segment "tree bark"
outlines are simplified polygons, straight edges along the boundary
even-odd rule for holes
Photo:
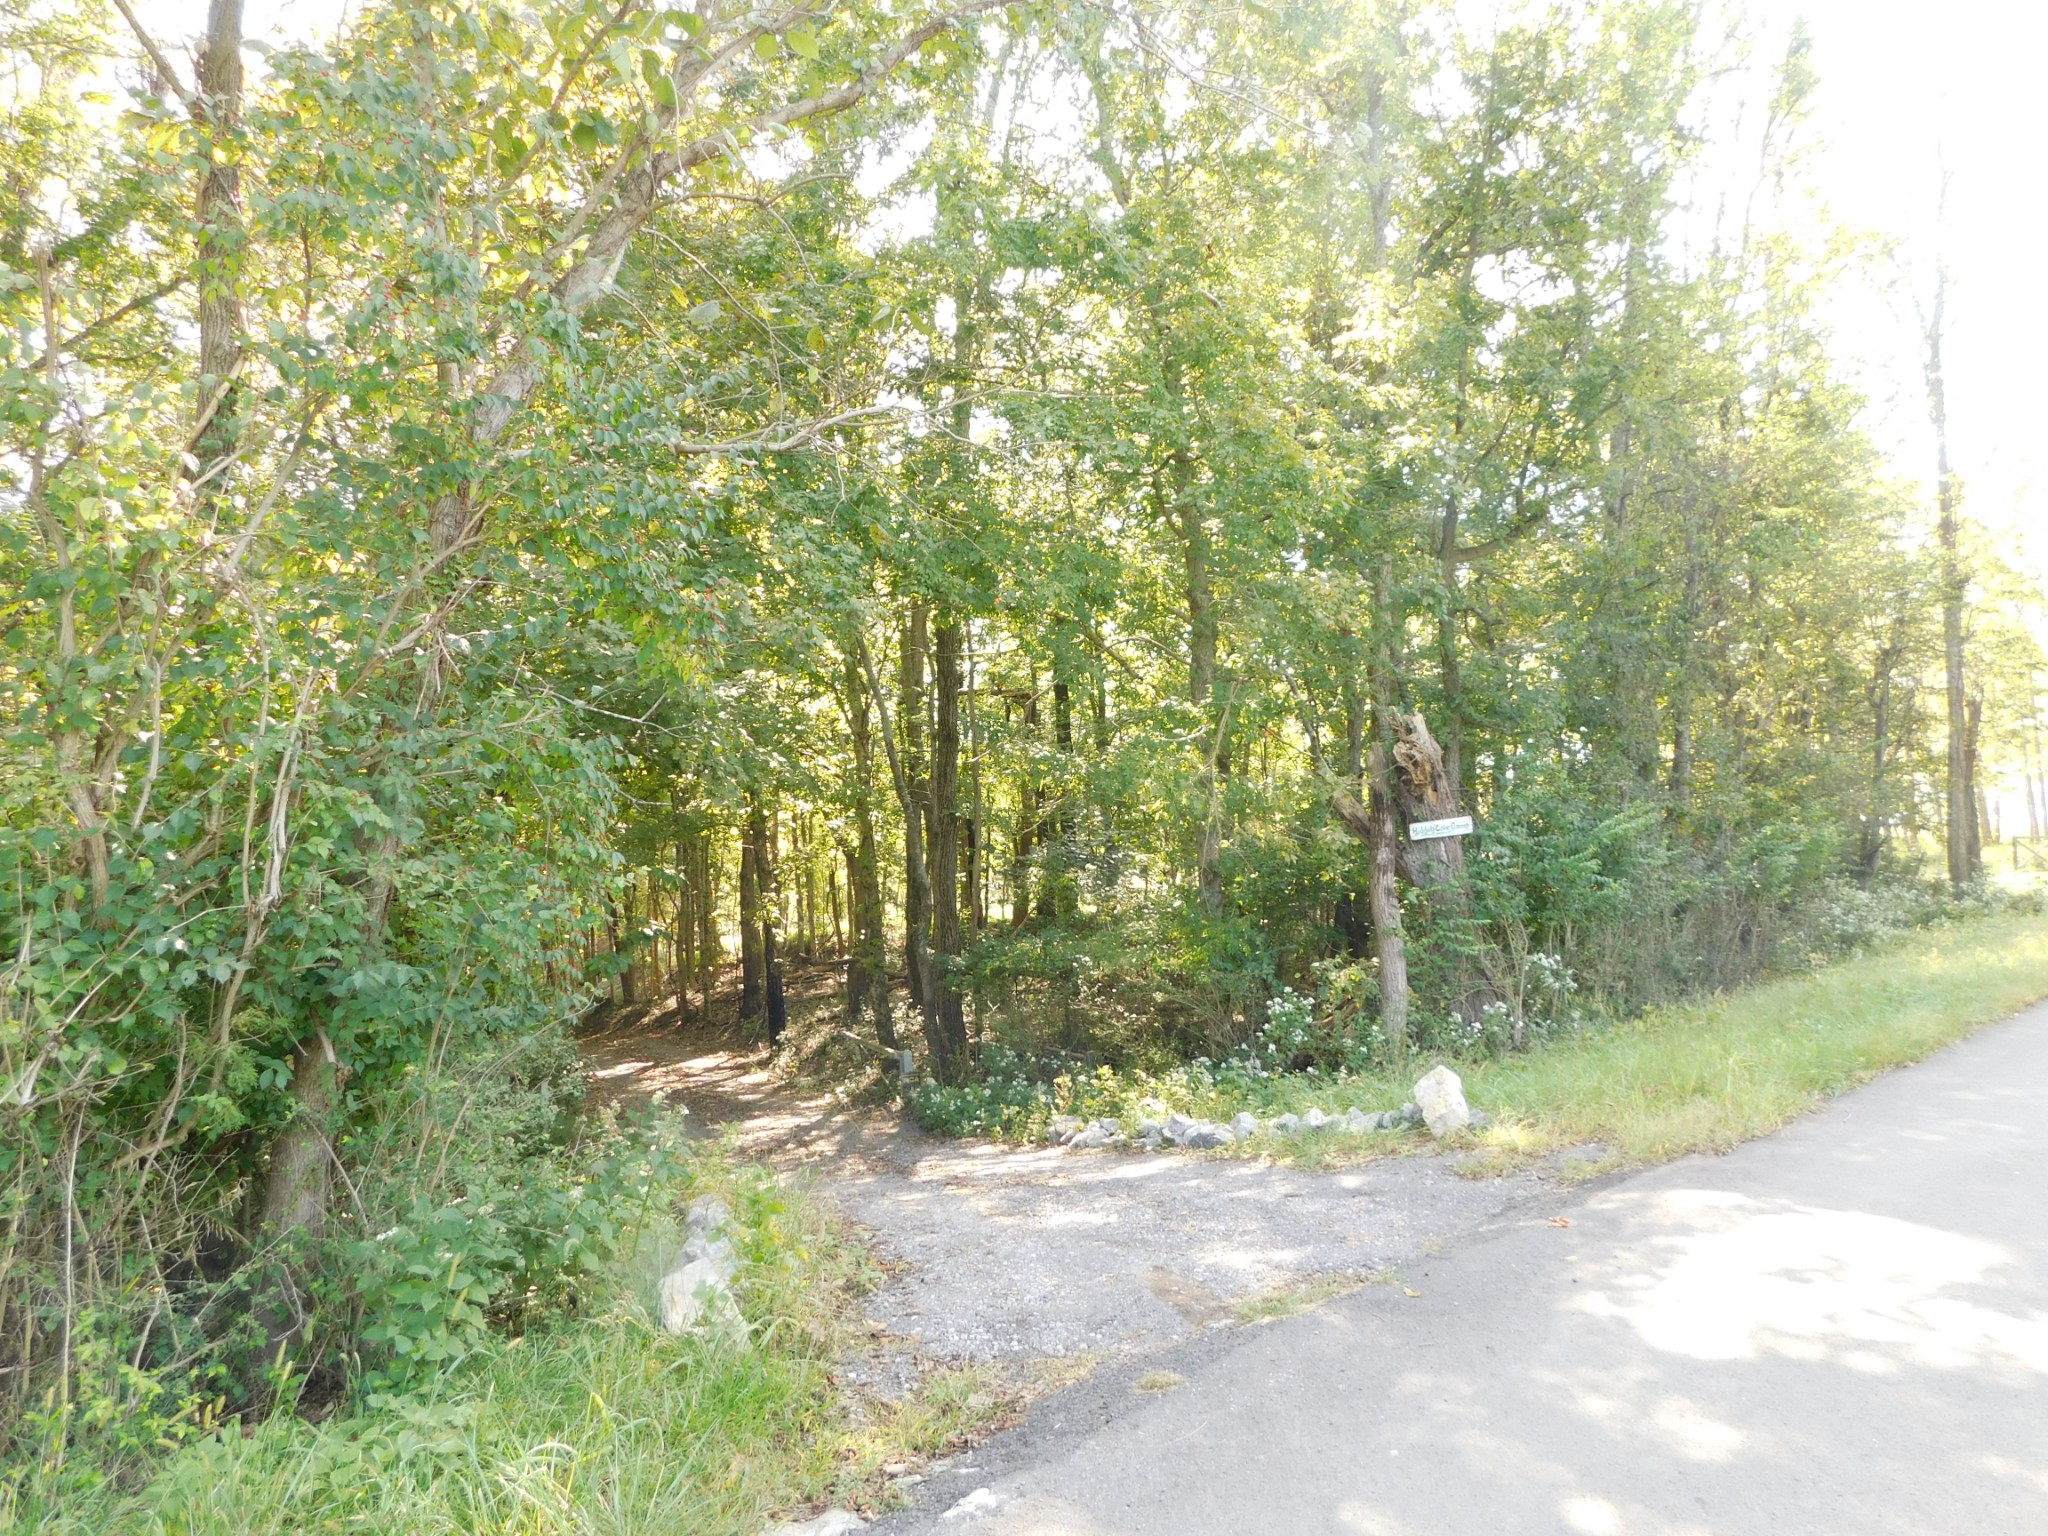
[[[1960,490],[1952,470],[1947,429],[1943,357],[1946,269],[1938,267],[1933,304],[1926,328],[1925,383],[1937,457],[1938,532],[1947,714],[1946,782],[1946,847],[1949,881],[1958,894],[1981,876],[1981,852],[1976,850],[1977,839],[1973,766],[1969,749],[1968,700],[1963,613],[1968,580],[1961,567],[1959,552]]]
[[[965,903],[969,931],[978,936],[987,924],[987,867],[986,824],[979,703],[979,686],[970,630],[967,658],[966,699],[968,736],[967,749],[971,780],[969,807],[965,817],[966,858]]]
[[[1445,819],[1462,814],[1447,751],[1439,747],[1420,711],[1404,715],[1395,714],[1392,721],[1394,775],[1391,783],[1395,811],[1401,823]],[[1461,838],[1438,838],[1403,844],[1402,867],[1411,882],[1437,898],[1464,903],[1465,853]]]
[[[1974,874],[1980,877],[1983,869],[1982,846],[1994,839],[1989,817],[1987,801],[1977,770],[1982,711],[1982,698],[1973,694],[1967,701],[1965,747],[1964,757],[1966,776],[1972,791],[1971,814],[1969,820],[1967,855]]]
[[[936,705],[930,787],[931,897],[933,905],[932,940],[939,989],[933,1001],[938,1033],[944,1045],[935,1047],[942,1075],[954,1076],[964,1064],[967,1044],[963,1008],[956,967],[963,952],[959,875],[959,790],[961,658],[962,632],[958,620],[946,619],[934,631],[934,682]]]
[[[1367,832],[1370,854],[1368,898],[1379,970],[1381,1025],[1387,1044],[1396,1055],[1406,1048],[1408,1027],[1409,987],[1405,955],[1405,938],[1397,884],[1398,853],[1400,844],[1386,751],[1377,740],[1369,753],[1370,813]]]
[[[759,799],[752,800],[751,821],[755,851],[755,865],[760,932],[760,971],[762,990],[762,1014],[771,1048],[778,1045],[787,1020],[780,950],[781,896],[777,850],[777,830]]]
[[[324,1030],[295,1047],[292,1060],[293,1118],[272,1144],[261,1208],[261,1221],[276,1232],[298,1231],[317,1239],[323,1229],[332,1180],[332,1156],[329,1137],[338,1103],[338,1064],[329,1038]]]
[[[722,943],[718,927],[716,904],[716,886],[717,868],[712,859],[712,832],[708,827],[699,833],[696,842],[696,866],[698,877],[699,898],[697,904],[698,938],[696,953],[698,969],[698,990],[703,1016],[709,1019],[717,971],[723,960]]]
[[[893,786],[907,823],[916,803],[916,793],[897,743],[896,734],[880,679],[858,627],[850,635],[850,649],[867,683],[869,696],[879,720],[879,735],[887,757]],[[910,924],[907,931],[906,958],[927,1043],[933,1053],[935,1067],[945,1070],[944,1042],[930,1001],[937,993],[928,928],[920,924]],[[922,840],[906,838],[906,907],[915,896],[918,910],[929,914],[931,903],[930,875],[924,861]]]
[[[750,797],[749,813],[740,833],[739,904],[741,982],[738,1019],[743,1027],[750,1027],[761,1021],[766,1015],[765,960],[763,942],[760,831],[759,810]]]
[[[904,911],[906,956],[911,952],[912,937],[931,933],[928,882],[910,878],[912,864],[928,871],[927,843],[929,794],[924,738],[926,704],[925,683],[928,614],[923,598],[913,596],[909,601],[900,639],[898,689],[903,768],[909,795],[903,806],[906,881]],[[911,1001],[921,1010],[928,1006],[923,987],[925,976],[917,966],[907,968]]]
[[[854,943],[848,966],[847,995],[850,1027],[858,1033],[865,1019],[872,1018],[878,1040],[886,1049],[897,1049],[893,1015],[887,990],[883,903],[880,886],[879,861],[873,807],[873,757],[872,718],[866,685],[855,662],[849,657],[845,671],[849,726],[853,749],[855,845],[848,853],[848,887]]]
[[[1443,598],[1437,617],[1436,630],[1444,735],[1437,764],[1446,794],[1453,803],[1462,797],[1464,709],[1457,615],[1461,561],[1458,553],[1459,509],[1455,500],[1447,498],[1440,527],[1439,559]],[[1396,767],[1402,767],[1400,749],[1395,750]]]
[[[196,124],[201,130],[205,163],[197,199],[197,310],[200,374],[192,471],[201,503],[211,503],[224,493],[224,466],[235,452],[239,434],[239,393],[237,385],[243,350],[240,260],[245,239],[237,158],[226,142],[237,130],[243,102],[243,0],[210,0],[206,35],[196,65]]]
[[[1031,755],[1036,748],[1038,719],[1037,700],[1038,679],[1034,665],[1028,675],[1021,713],[1021,734],[1026,747],[1025,762],[1019,787],[1019,813],[1013,847],[1012,927],[1021,927],[1032,913],[1031,862],[1042,820],[1042,791]]]

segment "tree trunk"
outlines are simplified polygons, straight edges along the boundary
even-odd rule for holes
[[[1191,702],[1206,711],[1214,695],[1219,634],[1210,577],[1211,549],[1205,521],[1192,493],[1193,467],[1191,457],[1182,451],[1171,462],[1177,513],[1183,538],[1184,591],[1189,617],[1188,695]],[[1220,917],[1225,905],[1221,863],[1221,781],[1228,775],[1229,751],[1227,721],[1219,715],[1201,781],[1204,797],[1203,821],[1199,832],[1196,865],[1198,897],[1204,912]]]
[[[1392,757],[1395,769],[1392,781],[1395,812],[1400,823],[1451,818],[1462,814],[1447,752],[1438,747],[1421,712],[1394,716]],[[1433,900],[1447,899],[1464,905],[1465,852],[1462,840],[1454,837],[1402,843],[1402,868],[1412,883],[1430,893]]]
[[[1873,729],[1871,802],[1864,820],[1859,859],[1859,871],[1862,884],[1868,885],[1878,872],[1884,850],[1888,794],[1886,785],[1890,727],[1890,682],[1888,662],[1880,657],[1880,672],[1873,689]]]
[[[691,876],[688,844],[679,836],[675,844],[674,861],[677,886],[673,956],[674,964],[673,987],[678,1025],[685,1023],[690,1019],[690,986],[695,974],[694,951],[695,928],[694,899],[695,891]]]
[[[1024,761],[1018,785],[1018,811],[1012,843],[1011,927],[1021,927],[1031,914],[1030,866],[1039,818],[1037,777],[1030,756],[1036,745],[1036,698],[1037,678],[1034,666],[1027,676],[1017,738],[1022,743]]]
[[[699,898],[697,903],[698,937],[696,956],[698,967],[698,991],[703,1016],[709,1020],[717,971],[723,961],[722,942],[718,925],[716,882],[717,870],[712,857],[713,835],[708,827],[699,833],[696,842],[696,867],[698,875]]]
[[[639,877],[636,871],[629,878],[618,913],[615,941],[621,1004],[632,1007],[642,1001],[640,985],[641,947],[637,941],[640,915],[636,910],[639,891]]]
[[[885,748],[893,786],[907,822],[913,814],[918,795],[898,747],[884,692],[863,636],[856,628],[850,637],[850,647],[868,686],[869,696],[879,720],[878,736]],[[937,991],[927,928],[918,922],[907,925],[906,958],[928,1046],[932,1049],[935,1067],[943,1072],[948,1065],[944,1053],[944,1042],[931,1001]],[[918,912],[930,913],[931,885],[920,838],[906,838],[906,909],[915,901]]]
[[[1185,446],[1175,448],[1166,459],[1166,476],[1171,488],[1169,512],[1182,537],[1183,595],[1188,614],[1188,698],[1203,718],[1210,715],[1216,681],[1219,633],[1211,576],[1212,548],[1206,521],[1195,493],[1196,464],[1193,452]],[[1201,781],[1204,803],[1203,822],[1198,835],[1196,867],[1198,897],[1205,912],[1219,916],[1225,907],[1221,867],[1221,780],[1229,774],[1228,712],[1217,714]],[[1170,351],[1170,338],[1162,337],[1162,375],[1167,396],[1178,408],[1186,398],[1185,377],[1178,358]]]
[[[907,956],[911,951],[913,936],[930,934],[931,915],[925,904],[929,894],[926,882],[911,878],[911,866],[929,870],[926,849],[929,798],[924,742],[927,611],[923,598],[910,598],[900,641],[898,694],[902,740],[902,767],[909,797],[903,805],[906,880],[904,914]],[[908,967],[908,985],[912,1002],[922,1011],[928,1005],[923,990],[924,975],[915,965]]]
[[[1443,783],[1443,791],[1454,805],[1462,796],[1464,705],[1457,619],[1459,560],[1457,553],[1459,510],[1454,499],[1447,499],[1440,528],[1439,560],[1444,593],[1436,624],[1440,688],[1442,692],[1444,737],[1435,765]],[[1397,769],[1402,767],[1400,747],[1393,752]]]
[[[743,1028],[750,1028],[766,1017],[765,954],[763,945],[760,811],[749,795],[749,813],[740,833],[739,904],[741,983],[738,1019]]]
[[[1983,846],[1996,838],[1989,818],[1987,800],[1977,771],[1982,712],[1982,698],[1974,695],[1967,700],[1964,756],[1966,777],[1972,791],[1968,834],[1967,853],[1973,876],[1981,876],[1983,868]]]
[[[964,1066],[967,1041],[962,1004],[955,968],[963,952],[959,877],[959,757],[960,753],[961,629],[958,621],[941,621],[934,633],[934,682],[936,709],[930,783],[931,899],[933,904],[932,939],[939,990],[934,1000],[939,1042],[933,1046],[942,1075],[953,1077]]]
[[[853,747],[855,845],[848,853],[848,888],[854,941],[848,967],[847,995],[850,1026],[858,1033],[865,1019],[872,1018],[879,1042],[886,1048],[897,1049],[893,1015],[887,988],[883,906],[873,806],[873,733],[867,686],[855,661],[849,657],[846,668],[849,726]]]
[[[780,949],[782,906],[777,849],[777,830],[759,800],[754,800],[751,813],[760,919],[760,970],[763,994],[762,1011],[770,1047],[778,1046],[787,1020]]]
[[[1375,741],[1368,758],[1370,774],[1370,812],[1367,831],[1370,854],[1368,898],[1379,970],[1381,1026],[1389,1048],[1398,1054],[1406,1048],[1408,1026],[1409,988],[1405,954],[1405,939],[1397,883],[1398,856],[1400,843],[1386,751]]]
[[[832,954],[836,957],[844,957],[847,952],[847,945],[844,910],[838,869],[828,862],[827,867],[826,898],[829,907],[832,941]]]
[[[1368,671],[1371,699],[1372,745],[1365,757],[1367,804],[1361,804],[1351,786],[1360,782],[1352,777],[1332,791],[1328,804],[1348,831],[1367,844],[1370,858],[1367,899],[1380,975],[1382,1028],[1391,1048],[1398,1052],[1406,1047],[1409,995],[1404,930],[1398,890],[1401,844],[1389,747],[1397,716],[1391,701],[1398,628],[1390,608],[1390,586],[1383,561],[1375,581],[1376,638]]]
[[[979,692],[976,663],[970,629],[966,657],[967,760],[970,765],[971,786],[964,828],[966,860],[963,903],[970,932],[978,936],[986,925],[986,894],[987,860],[985,844],[985,808],[979,711]]]
[[[1968,694],[1965,664],[1964,609],[1967,581],[1959,560],[1959,489],[1952,471],[1946,425],[1946,407],[1942,352],[1944,338],[1946,267],[1937,270],[1933,307],[1926,330],[1925,381],[1937,455],[1938,532],[1947,714],[1946,787],[1946,846],[1948,873],[1952,889],[1959,893],[1981,875],[1981,853],[1973,850],[1977,842],[1973,766],[1968,746]]]
[[[205,161],[197,201],[196,287],[200,374],[192,471],[202,505],[222,498],[226,488],[220,469],[236,450],[240,424],[238,380],[243,350],[240,263],[244,241],[238,157],[228,144],[239,122],[243,96],[243,0],[209,0],[207,32],[196,65],[197,104],[194,116],[201,131]]]
[[[295,1047],[292,1060],[293,1118],[272,1144],[261,1208],[263,1224],[278,1232],[301,1231],[316,1239],[323,1228],[332,1179],[332,1159],[329,1136],[338,1102],[338,1076],[336,1058],[325,1030]]]
[[[1057,784],[1051,802],[1045,864],[1051,916],[1061,919],[1072,918],[1078,911],[1074,835],[1077,824],[1071,789],[1077,778],[1074,760],[1074,712],[1070,686],[1058,673],[1059,662],[1056,657],[1053,690]]]

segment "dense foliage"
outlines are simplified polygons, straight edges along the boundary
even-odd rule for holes
[[[1720,60],[1676,3],[1565,4],[1462,31],[1451,9],[1395,0],[1235,6],[860,3],[813,7],[371,4],[322,45],[257,50],[219,4],[193,70],[85,0],[20,0],[4,14],[13,84],[0,125],[0,891],[0,1349],[17,1433],[57,1447],[84,1428],[154,1436],[304,1381],[395,1388],[472,1350],[489,1322],[558,1309],[678,1173],[660,1146],[585,1124],[566,1027],[606,993],[709,1010],[735,956],[740,1017],[779,1030],[788,956],[844,962],[848,1021],[955,1086],[998,1066],[984,1097],[1097,1066],[1231,1061],[1264,1072],[1382,1060],[1414,1047],[1515,1051],[1585,1007],[1620,1012],[1855,937],[1854,903],[1916,872],[1941,815],[1938,597],[1918,509],[1887,483],[1811,316],[1840,266],[1785,236],[1808,73],[1798,50],[1771,79],[1758,183],[1719,220],[1701,213],[1694,156]],[[2036,709],[2025,593],[1978,552],[1968,753],[2019,752]],[[1405,823],[1464,813],[1475,838],[1411,841]]]

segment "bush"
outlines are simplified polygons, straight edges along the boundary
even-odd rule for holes
[[[588,1300],[576,1319],[529,1317],[521,1332],[488,1332],[457,1366],[358,1401],[319,1425],[284,1412],[259,1422],[207,1426],[124,1485],[105,1480],[56,1492],[49,1480],[21,1474],[0,1486],[0,1526],[53,1536],[263,1536],[289,1532],[519,1532],[523,1536],[585,1536],[593,1530],[687,1531],[696,1536],[751,1536],[790,1508],[817,1500],[869,1500],[886,1493],[882,1468],[901,1457],[935,1454],[1004,1410],[1007,1397],[970,1373],[942,1373],[903,1401],[855,1414],[832,1375],[863,1329],[857,1301],[880,1273],[819,1205],[699,1144],[690,1150],[686,1180],[643,1228],[625,1235],[614,1259],[583,1277]],[[734,1288],[750,1340],[669,1336],[655,1325],[653,1281],[674,1256],[676,1201],[713,1192],[733,1210],[743,1264]]]

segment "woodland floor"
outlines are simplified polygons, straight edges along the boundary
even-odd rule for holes
[[[678,1025],[672,1007],[616,1013],[586,1032],[583,1044],[598,1099],[627,1106],[661,1093],[697,1126],[819,1191],[867,1236],[891,1278],[865,1301],[878,1345],[873,1358],[848,1367],[866,1389],[893,1396],[935,1363],[1080,1364],[1176,1344],[1203,1330],[1290,1312],[1358,1282],[1396,1279],[1402,1267],[1554,1187],[1541,1171],[1475,1178],[1448,1155],[1397,1156],[1337,1169],[1307,1170],[1247,1158],[1021,1147],[927,1136],[895,1107],[851,1102],[819,1080],[787,1077],[765,1050],[716,1025]],[[792,1014],[809,1014],[813,1039],[828,1033],[825,1009],[805,1010],[796,997]]]

